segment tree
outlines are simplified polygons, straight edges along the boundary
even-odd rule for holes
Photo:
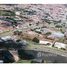
[[[13,56],[8,50],[4,50],[3,52],[2,50],[2,54],[4,63],[11,63],[15,62],[15,60]]]
[[[47,36],[51,35],[51,32],[48,32],[45,34],[46,36],[47,39]]]
[[[54,27],[58,28],[62,28],[62,26],[61,25],[57,25]]]
[[[51,35],[51,32],[47,32],[48,33],[44,34],[48,36]]]
[[[32,41],[37,42],[35,43],[39,43],[39,39],[35,37],[35,39],[34,37]]]

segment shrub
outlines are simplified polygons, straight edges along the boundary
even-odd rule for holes
[[[51,32],[47,32],[48,33],[44,34],[48,36],[51,35]]]
[[[39,43],[39,38],[38,40],[35,36],[35,39],[34,37],[32,41],[37,42],[35,43]]]
[[[17,31],[19,30],[15,31],[14,30],[14,35],[21,35],[22,31]]]
[[[61,48],[63,50],[67,50],[65,48]]]
[[[54,27],[58,28],[62,28],[62,26],[61,25],[57,25]]]

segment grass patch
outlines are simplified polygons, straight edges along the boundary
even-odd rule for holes
[[[31,63],[31,60],[21,60],[16,63]]]

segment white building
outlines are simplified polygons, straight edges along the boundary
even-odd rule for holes
[[[16,15],[20,15],[20,11],[16,11],[15,13]]]
[[[60,32],[52,32],[52,34],[47,37],[53,39],[58,38],[63,38],[64,36],[64,34]]]
[[[51,42],[47,41],[40,40],[39,43],[40,44],[44,45],[48,45],[51,46],[53,44]]]
[[[58,42],[57,41],[54,45],[54,47],[60,48],[64,48],[65,49],[66,48],[66,44]]]
[[[12,37],[10,36],[6,36],[2,37],[3,40],[12,39]]]

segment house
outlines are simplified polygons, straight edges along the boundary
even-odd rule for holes
[[[52,43],[48,41],[46,41],[41,40],[40,39],[39,44],[48,45],[50,45],[51,47]]]
[[[66,49],[66,44],[58,42],[55,42],[54,47]]]
[[[12,37],[10,36],[4,36],[6,37],[1,37],[1,39],[5,40],[12,39]]]
[[[15,13],[16,15],[20,15],[20,11],[16,11]]]
[[[63,38],[64,36],[64,34],[60,32],[51,32],[53,33],[46,38],[48,38],[52,39],[59,38]]]

